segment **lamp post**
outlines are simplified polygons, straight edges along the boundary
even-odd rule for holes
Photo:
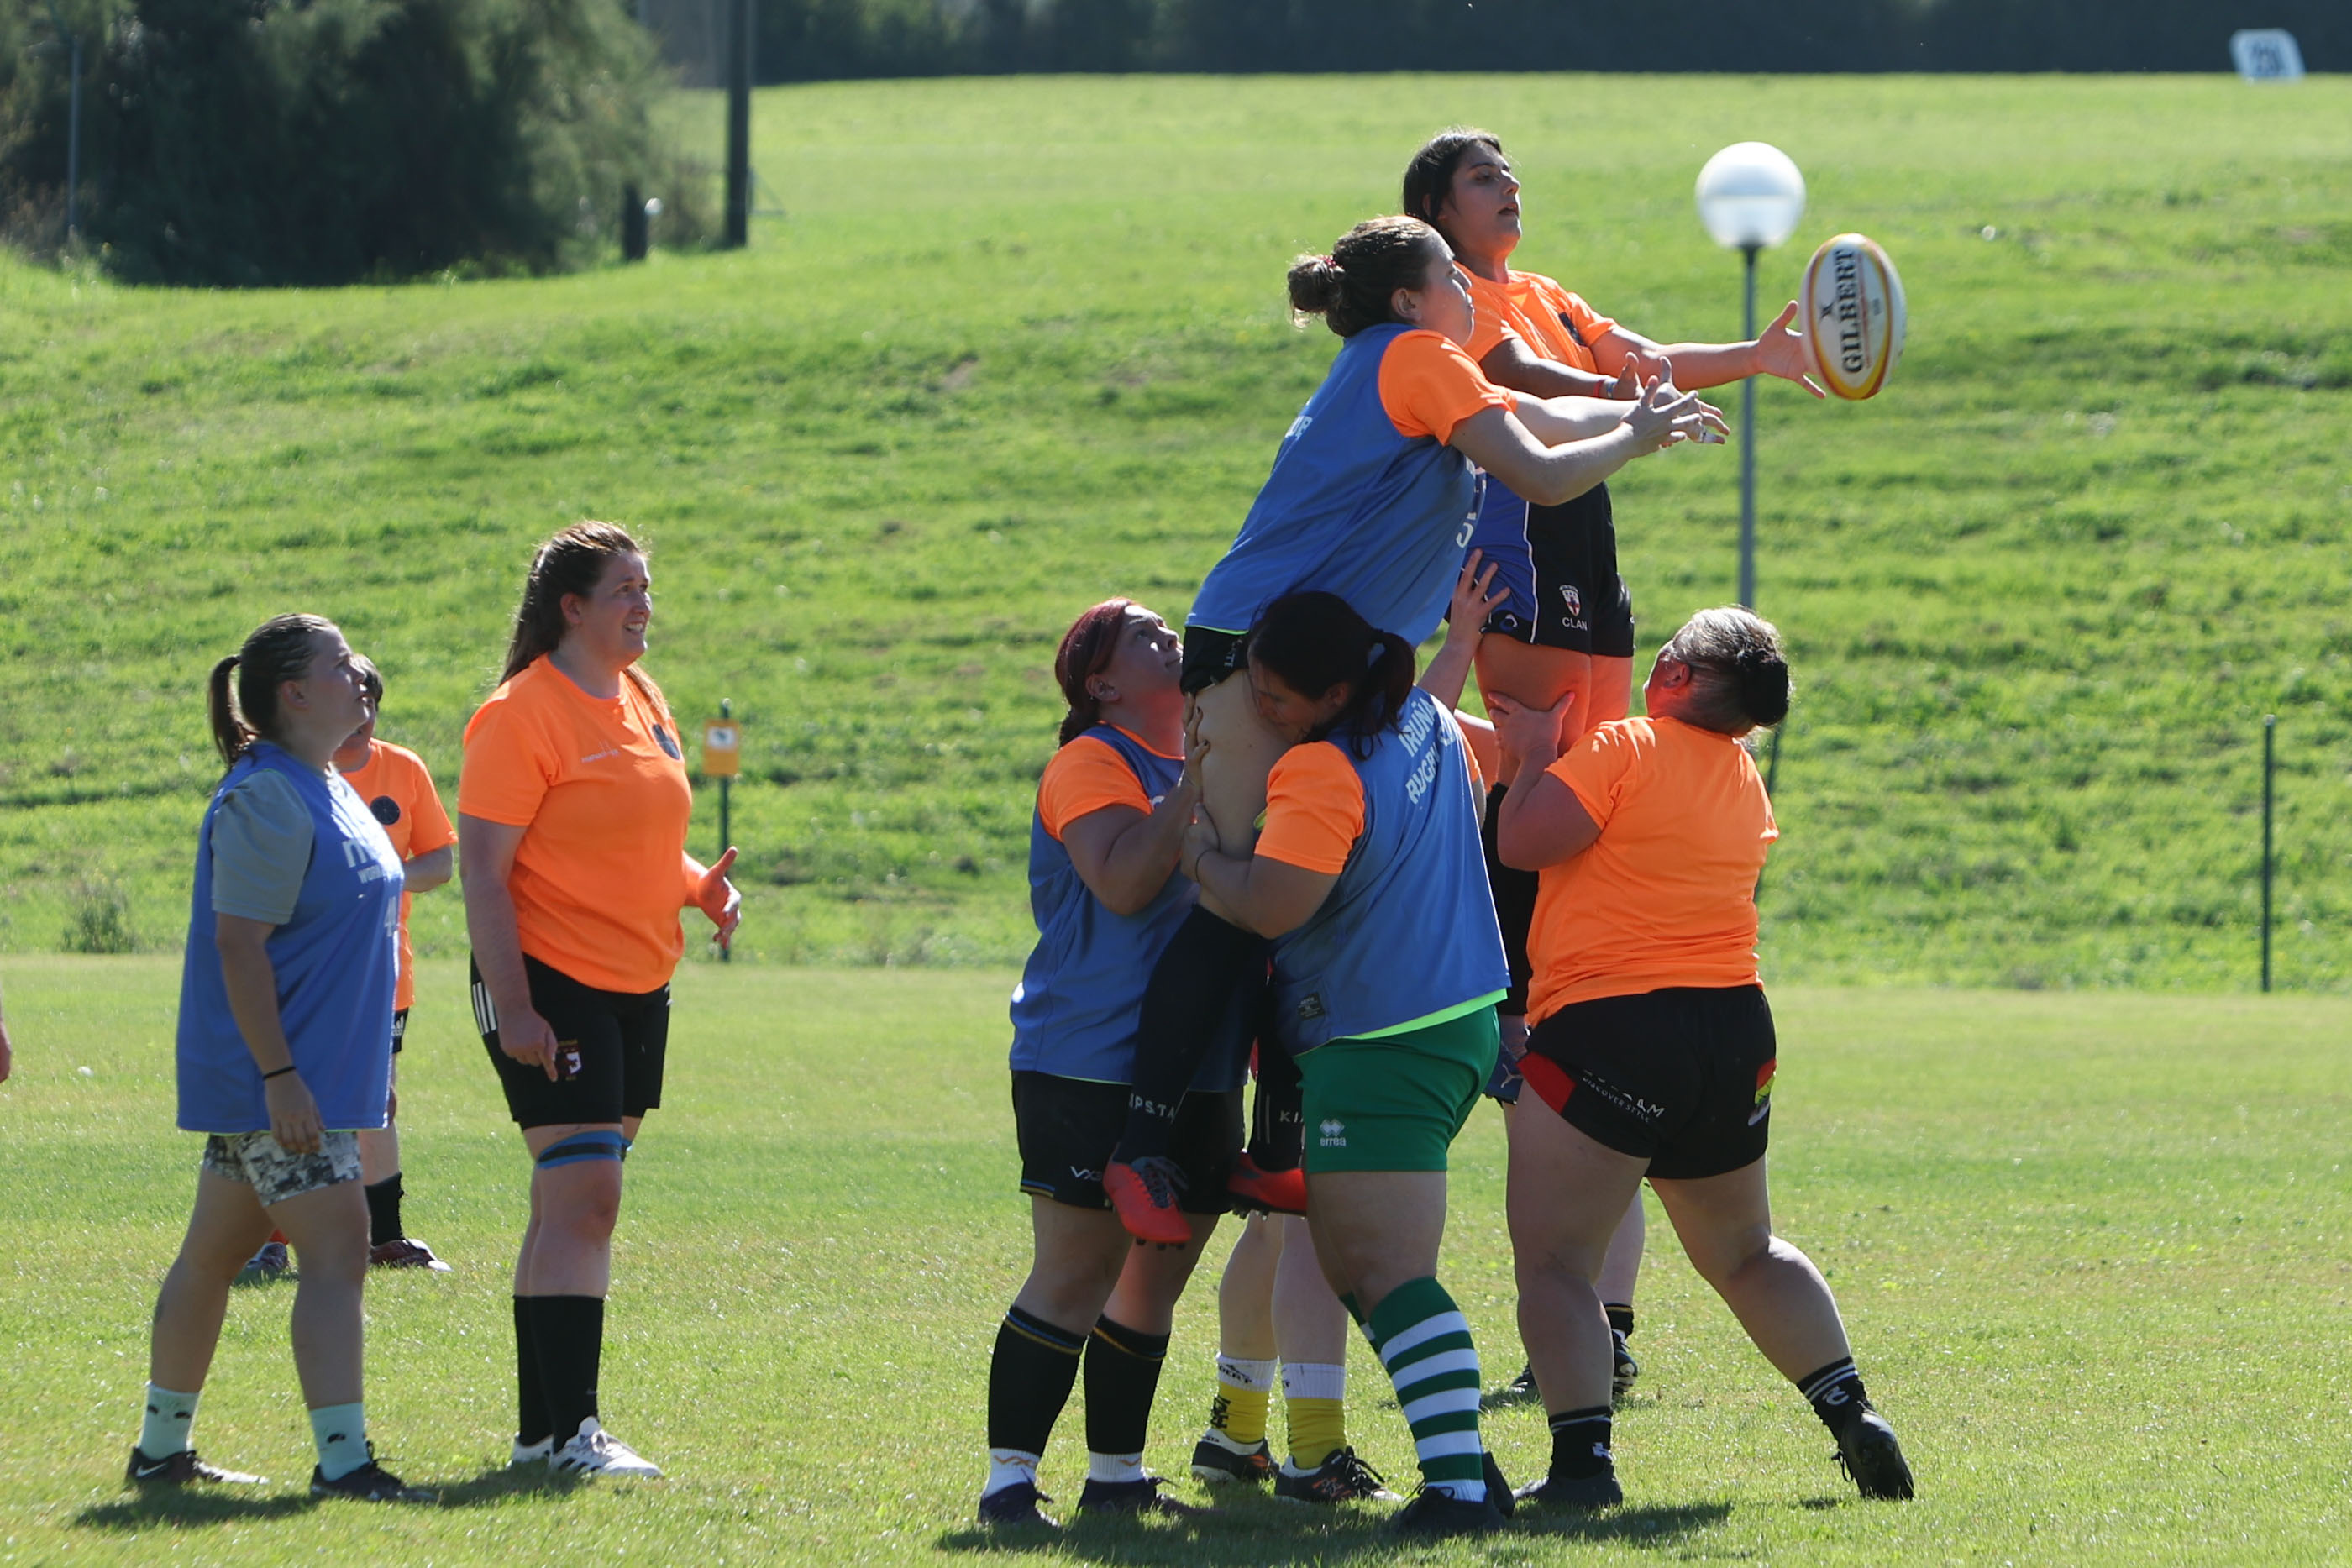
[[[1756,339],[1756,261],[1760,249],[1782,243],[1795,228],[1804,211],[1806,193],[1802,175],[1788,155],[1767,143],[1751,141],[1727,146],[1709,159],[1698,175],[1695,196],[1701,222],[1717,245],[1740,250],[1745,260],[1744,338]],[[1741,501],[1738,601],[1752,610],[1756,596],[1755,542],[1755,377],[1743,380],[1740,468]]]

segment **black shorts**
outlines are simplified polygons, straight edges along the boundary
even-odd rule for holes
[[[669,987],[637,995],[591,988],[528,956],[523,958],[532,1007],[547,1022],[559,1040],[558,1078],[551,1082],[540,1065],[517,1061],[500,1050],[495,1010],[477,968],[469,962],[471,991],[478,1027],[503,1087],[513,1121],[522,1128],[574,1124],[614,1124],[659,1106],[670,1009]]]
[[[1024,1192],[1073,1207],[1100,1210],[1111,1207],[1101,1184],[1102,1172],[1126,1127],[1129,1086],[1016,1070],[1011,1077]],[[1244,1139],[1243,1092],[1238,1089],[1223,1092],[1189,1092],[1179,1106],[1169,1149],[1184,1182],[1180,1208],[1188,1213],[1220,1214],[1228,1208],[1227,1184]]]
[[[1509,975],[1509,989],[1496,1009],[1502,1018],[1525,1015],[1532,968],[1527,945],[1539,887],[1539,873],[1505,866],[1496,852],[1499,811],[1507,786],[1497,784],[1489,788],[1482,825],[1482,841],[1491,896],[1500,926]]]
[[[1628,660],[1634,656],[1634,619],[1629,591],[1619,571],[1612,508],[1606,486],[1601,484],[1558,507],[1528,505],[1525,527],[1525,558],[1517,560],[1507,544],[1497,550],[1503,566],[1496,585],[1506,590],[1506,600],[1490,612],[1481,629],[1535,644]]]
[[[1526,1086],[1583,1134],[1614,1151],[1649,1160],[1650,1177],[1691,1180],[1737,1171],[1766,1154],[1777,1051],[1772,1017],[1760,986],[1732,988],[1678,988],[1569,1004],[1535,1027],[1523,1064]]]
[[[1222,683],[1226,678],[1246,668],[1248,635],[1207,628],[1187,626],[1183,634],[1180,690],[1191,696]]]
[[[393,1053],[397,1056],[403,1050],[406,1025],[409,1015],[409,1009],[399,1009],[393,1014],[391,1038]]]

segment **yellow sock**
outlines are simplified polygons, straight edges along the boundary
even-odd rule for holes
[[[1332,1453],[1346,1446],[1343,1398],[1289,1397],[1286,1399],[1286,1422],[1291,1466],[1298,1469],[1312,1469],[1321,1465]]]
[[[1211,1407],[1210,1425],[1241,1448],[1252,1448],[1265,1438],[1272,1387],[1276,1375],[1277,1363],[1219,1355],[1217,1366],[1217,1393]]]

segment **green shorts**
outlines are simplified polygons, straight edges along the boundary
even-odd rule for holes
[[[1305,1169],[1309,1175],[1350,1171],[1446,1171],[1448,1146],[1468,1119],[1493,1070],[1498,1051],[1498,1025],[1493,1007],[1484,1007],[1458,1018],[1401,1034],[1334,1040],[1298,1058],[1304,1082]]]

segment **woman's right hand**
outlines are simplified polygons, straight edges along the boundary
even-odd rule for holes
[[[298,1071],[264,1080],[265,1102],[271,1122],[270,1132],[275,1141],[289,1154],[313,1154],[320,1149],[325,1130],[314,1099]]]
[[[1728,428],[1720,413],[1694,393],[1676,390],[1670,379],[1671,366],[1661,361],[1667,371],[1644,384],[1642,393],[1622,423],[1635,436],[1643,452],[1654,451],[1678,441],[1702,442],[1727,437]]]
[[[560,1078],[556,1063],[561,1046],[551,1028],[534,1009],[525,1007],[510,1012],[501,1008],[497,1019],[500,1050],[517,1062],[541,1066],[551,1082]]]
[[[1521,765],[1547,768],[1559,756],[1560,733],[1577,695],[1571,690],[1550,708],[1536,708],[1497,692],[1486,695],[1488,716],[1496,732],[1496,739],[1506,756],[1521,759]]]

